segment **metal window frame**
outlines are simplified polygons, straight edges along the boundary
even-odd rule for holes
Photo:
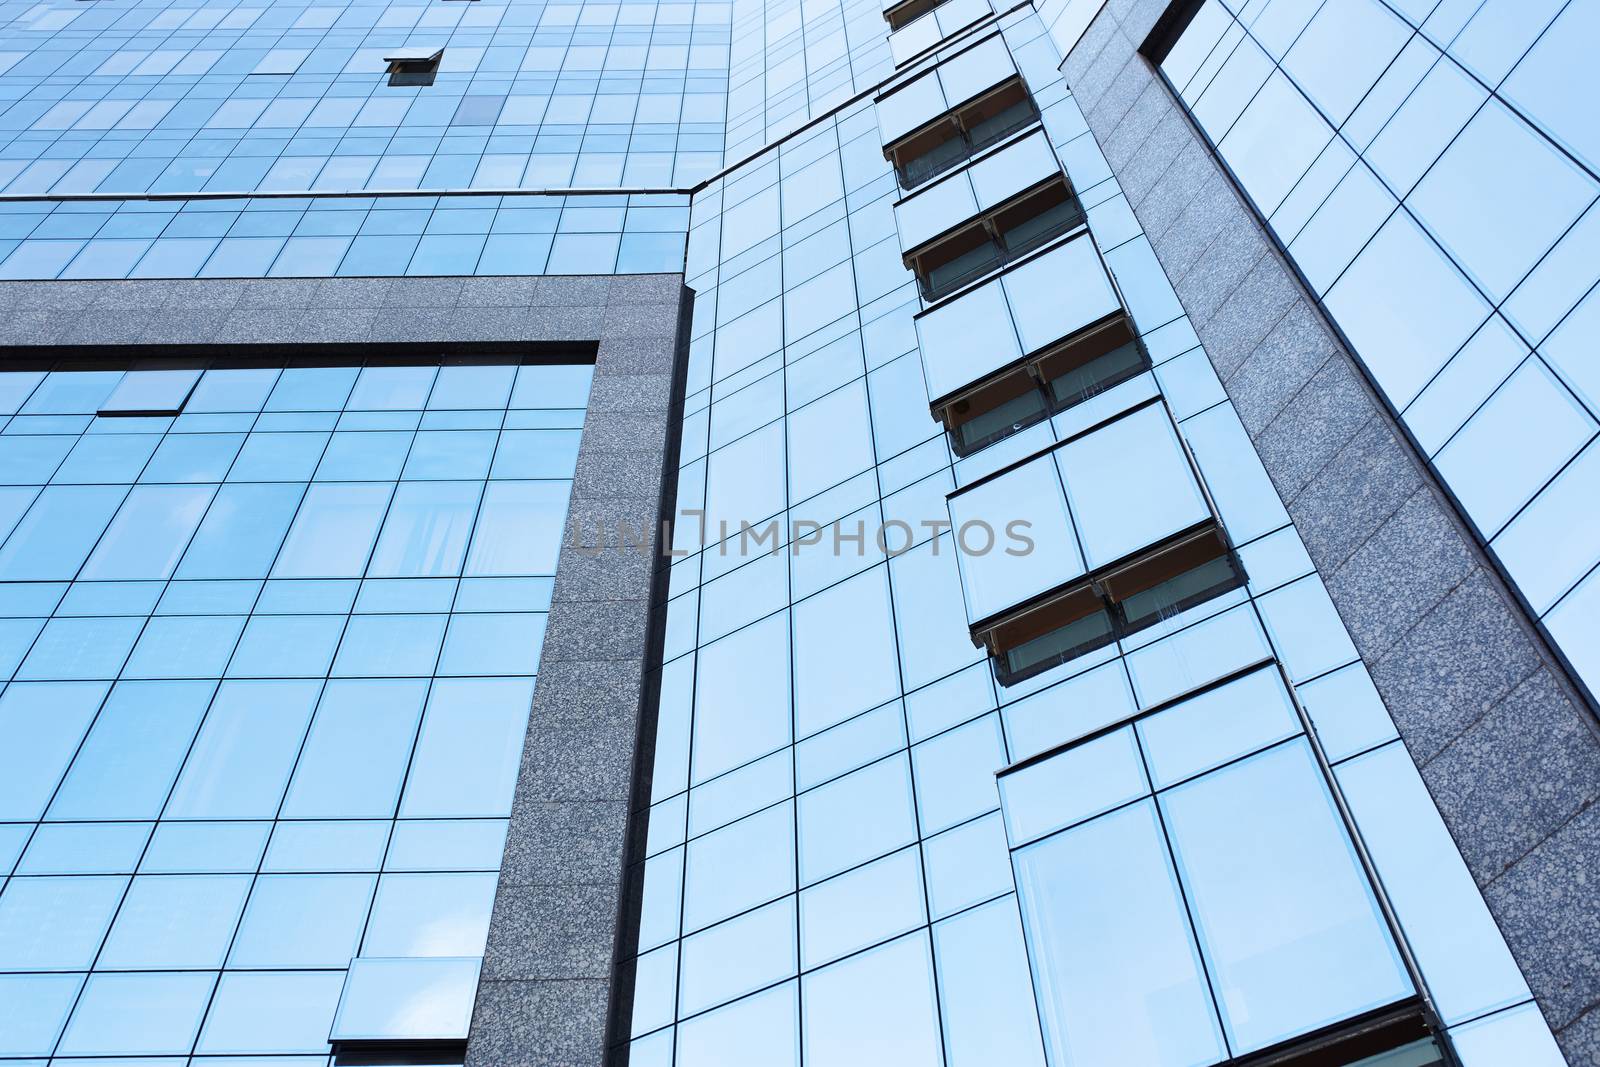
[[[1424,1038],[1433,1038],[1445,1067],[1462,1067],[1395,910],[1318,735],[1312,719],[1281,662],[1271,654],[1091,731],[999,769],[995,780],[1022,771],[1256,673],[1269,669],[1276,673],[1302,729],[1300,733],[1161,788],[1151,783],[1149,798],[1284,743],[1304,736],[1405,970],[1416,994],[1250,1053],[1220,1061],[1215,1067],[1350,1067],[1350,1056],[1372,1056]],[[1103,811],[1016,846],[1007,845],[1011,855],[1110,813]],[[1184,906],[1193,935],[1199,937],[1186,898]],[[1032,967],[1032,948],[1025,932],[1024,943]]]
[[[1150,371],[1154,365],[1131,317],[1125,309],[1090,324],[1058,341],[1009,364],[977,382],[930,405],[931,414],[945,428],[952,451],[958,458],[965,458],[1093,398],[1086,395],[1064,400],[1057,399],[1049,385],[1054,380],[1043,365],[1059,356],[1070,355],[1109,330],[1125,326],[1128,339],[1084,358],[1076,366],[1084,366],[1129,343],[1134,344],[1139,355],[1138,366],[1097,381],[1097,395]],[[963,404],[970,405],[980,397],[1011,381],[1026,381],[1026,387],[1006,396],[1000,403],[1033,392],[1043,399],[1038,414],[1006,430],[995,432],[973,444],[968,444],[957,435],[958,427],[998,408],[999,403],[980,409],[977,414],[958,419],[956,409]]]

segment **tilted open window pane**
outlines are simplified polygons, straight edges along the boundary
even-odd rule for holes
[[[1009,685],[1111,643],[1117,636],[1114,614],[1088,584],[1067,591],[1026,612],[995,626],[987,635],[991,653],[1004,657],[996,663],[1001,685]]]
[[[1123,725],[1095,733],[1000,771],[999,784],[1041,1013],[1054,1062],[1072,1064],[1250,1065],[1256,1067],[1428,1067],[1442,1060],[1377,899],[1276,664],[1265,663],[1201,692],[1152,707]],[[1164,765],[1152,783],[1144,768]]]
[[[1108,572],[1093,574],[1062,591],[1023,606],[999,618],[978,622],[972,628],[973,641],[987,648],[994,659],[999,684],[1007,687],[1244,585],[1247,579],[1221,528],[1209,521],[1202,529],[1181,535]]]
[[[1039,120],[1039,113],[1022,78],[1013,77],[980,96],[897,138],[885,148],[885,155],[895,166],[902,188],[910,190],[953,168],[983,149]]]
[[[1152,364],[1127,315],[1118,313],[1017,364],[1003,370],[934,408],[934,414],[948,429],[955,454],[963,457],[1098,395],[1148,370]]]
[[[931,303],[1083,224],[1083,211],[1064,175],[1057,175],[904,254],[905,265],[917,275],[924,299]]]
[[[465,1042],[482,959],[474,957],[440,957],[432,958],[352,958],[329,1040],[344,1050],[375,1049],[398,1042],[417,1042],[412,1051],[421,1052],[434,1043],[448,1044]]]
[[[917,315],[915,322],[927,388],[936,417],[973,390],[1035,358],[1041,361],[1040,372],[1050,377],[1060,376],[1098,352],[1100,342],[1090,341],[1088,329],[1126,313],[1093,241],[1084,231]],[[1133,328],[1129,323],[1122,332],[1105,339],[1133,343]],[[1063,382],[1063,393],[1073,387]]]
[[[892,30],[898,30],[923,15],[932,11],[945,0],[906,0],[888,7],[882,13]]]
[[[201,374],[201,368],[146,369],[136,368],[126,373],[108,398],[101,403],[97,413],[102,416],[147,416],[176,415],[182,411]]]
[[[440,67],[444,49],[427,46],[388,48],[382,60],[386,63],[390,86],[419,86],[432,85]]]
[[[1009,685],[1170,617],[1244,584],[1245,577],[1164,404],[1152,400],[958,490],[947,498],[956,537],[970,637],[993,658],[1001,685]]]

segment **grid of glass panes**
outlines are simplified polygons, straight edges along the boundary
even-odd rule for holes
[[[352,957],[481,957],[593,366],[438,358],[407,364],[216,365],[201,374],[177,417],[96,415],[109,404],[142,410],[141,370],[83,364],[0,373],[5,423],[0,439],[0,677],[0,875],[0,1056],[326,1053],[329,1025]]]
[[[11,10],[0,34],[0,89],[9,103],[0,115],[0,186],[10,193],[165,192],[337,189],[651,187],[691,184],[721,166],[731,4],[714,0],[680,3],[480,2],[447,6],[403,0],[345,3],[259,0],[88,4],[55,1]],[[435,82],[421,87],[389,85],[383,57],[395,48],[444,48]]]
[[[730,165],[755,153],[889,77],[894,72],[880,0],[811,0],[734,0],[727,95],[726,162]]]
[[[1046,422],[957,462],[930,413],[912,318],[919,305],[914,280],[900,262],[892,205],[899,195],[869,103],[858,103],[713,183],[694,199],[687,284],[696,291],[679,492],[680,521],[671,589],[641,919],[632,1062],[650,1067],[748,1063],[1042,1064],[1044,1055],[994,771],[1270,655],[1280,660],[1317,725],[1446,1020],[1459,1023],[1462,1054],[1511,1038],[1529,1062],[1558,1063],[1553,1042],[1174,294],[1056,69],[1059,57],[1033,14],[1007,16],[1007,38],[1155,366],[1086,418],[1092,422],[1159,391],[1171,408],[1250,576],[1250,585],[1005,691],[969,638],[951,533],[937,533],[951,489],[1071,433],[1070,423]],[[739,526],[762,532],[776,518],[778,553]]]
[[[1600,11],[1586,3],[1421,4],[1362,0],[1314,5],[1275,0],[1250,6],[1241,23],[1235,1],[1208,0],[1163,64],[1164,70],[1452,492],[1581,678],[1600,690],[1600,541],[1586,517],[1600,489],[1600,379],[1592,353],[1600,316],[1600,135],[1587,101],[1600,83],[1585,43],[1600,29]]]
[[[1031,943],[1047,1043],[1058,1063],[1210,1063],[1263,1050],[1314,1030],[1409,999],[1415,991],[1278,671],[1270,663],[1128,724],[1078,743],[1001,778],[1003,811]]]
[[[651,273],[681,271],[689,197],[672,194],[561,196],[531,194],[522,196],[312,197],[183,200],[75,201],[28,200],[0,202],[0,279],[374,276]]]

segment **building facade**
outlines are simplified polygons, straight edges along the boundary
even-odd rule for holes
[[[1596,134],[1579,42],[1600,8],[1590,3],[869,0],[578,0],[54,0],[0,6],[0,969],[0,1064],[291,1067],[355,1063],[679,1067],[1316,1064],[1489,1067],[1600,1063],[1599,872],[1600,507],[1596,507]]]

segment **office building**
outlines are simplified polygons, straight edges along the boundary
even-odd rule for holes
[[[191,1067],[465,1063],[479,1067],[1049,1067],[1267,1065],[1526,1067],[1600,1063],[1600,739],[1600,422],[1596,77],[1582,52],[1600,5],[1399,0],[805,0],[48,0],[5,6],[0,69],[0,1064]]]

